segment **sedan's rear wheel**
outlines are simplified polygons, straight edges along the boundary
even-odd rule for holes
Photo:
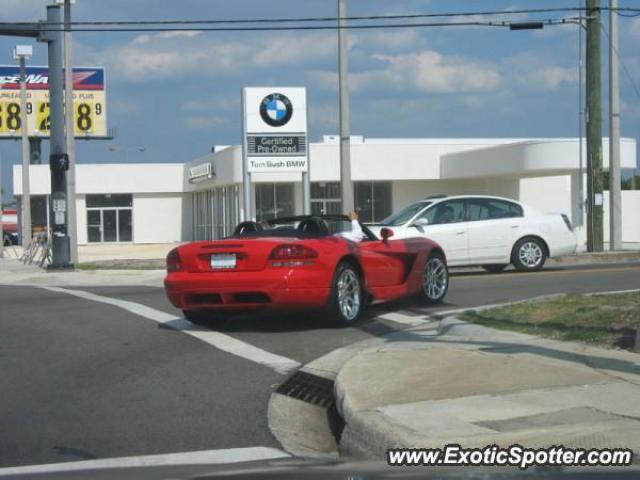
[[[429,304],[437,304],[442,302],[448,290],[449,282],[449,274],[445,259],[441,254],[435,254],[428,258],[423,270],[422,295],[425,302]]]
[[[361,279],[358,272],[350,262],[342,261],[338,266],[334,275],[327,311],[328,315],[340,326],[350,326],[357,322],[361,314],[363,307],[363,291]]]
[[[534,237],[525,237],[517,242],[512,253],[512,262],[516,270],[524,272],[537,271],[542,268],[546,260],[546,249],[542,241]]]

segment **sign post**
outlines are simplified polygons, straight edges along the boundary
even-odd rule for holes
[[[243,89],[242,99],[243,107],[243,176],[244,220],[251,220],[251,174],[255,172],[266,173],[299,172],[303,174],[303,184],[304,212],[309,213],[309,166],[307,122],[306,91],[305,87],[248,87]]]

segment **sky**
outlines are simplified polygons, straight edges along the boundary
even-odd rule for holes
[[[185,162],[209,152],[212,146],[241,143],[241,88],[247,86],[306,86],[308,91],[310,141],[319,141],[323,135],[338,132],[337,32],[331,30],[286,32],[181,32],[139,33],[78,32],[74,34],[74,65],[106,67],[108,124],[116,133],[115,139],[77,142],[77,163],[138,162]],[[468,27],[412,28],[358,31],[349,32],[351,134],[378,137],[573,137],[578,135],[578,26],[567,25],[515,32],[505,28]],[[229,19],[336,16],[337,0],[108,0],[77,0],[72,12],[75,21]],[[348,16],[492,11],[583,6],[582,0],[348,0]],[[640,89],[640,17],[620,19],[620,57],[635,85]],[[637,138],[640,130],[640,96],[623,69],[620,73],[622,135]],[[45,17],[46,0],[2,0],[0,21],[36,21]],[[5,200],[11,199],[11,165],[21,163],[19,141],[0,140]],[[13,64],[13,45],[34,43],[33,65],[46,65],[46,44],[0,36],[0,64]],[[603,34],[603,132],[607,133],[607,37]],[[521,21],[559,16],[563,14],[513,14],[507,18]],[[640,7],[640,0],[619,0],[620,7]],[[608,18],[603,14],[603,23],[608,29]]]

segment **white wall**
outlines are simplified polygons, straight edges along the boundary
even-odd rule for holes
[[[168,243],[181,241],[182,225],[182,194],[175,194],[166,193],[162,194],[133,194],[133,243]]]
[[[544,212],[552,212],[563,213],[573,220],[572,189],[571,175],[561,175],[559,176],[548,176],[532,178],[526,178],[520,179],[520,200],[521,202]]]
[[[87,220],[86,201],[86,196],[81,194],[76,196],[76,205],[77,227],[77,244],[87,244]]]
[[[183,192],[183,164],[150,164],[80,164],[76,166],[76,192],[86,194],[131,193]],[[50,194],[50,172],[49,165],[31,165],[29,169],[31,194]],[[21,165],[13,165],[13,187],[14,195],[22,195]]]
[[[633,243],[640,244],[640,189],[633,191],[621,191],[621,198],[622,239],[623,243]],[[609,217],[609,192],[605,190],[604,195],[604,237],[603,235],[604,242],[609,242]]]

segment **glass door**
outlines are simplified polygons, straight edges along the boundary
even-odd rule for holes
[[[106,209],[102,211],[103,215],[103,242],[114,242],[118,241],[117,222],[117,211],[114,209]]]
[[[87,210],[87,218],[88,238],[88,242],[93,243],[97,243],[102,242],[102,229],[101,210]]]

